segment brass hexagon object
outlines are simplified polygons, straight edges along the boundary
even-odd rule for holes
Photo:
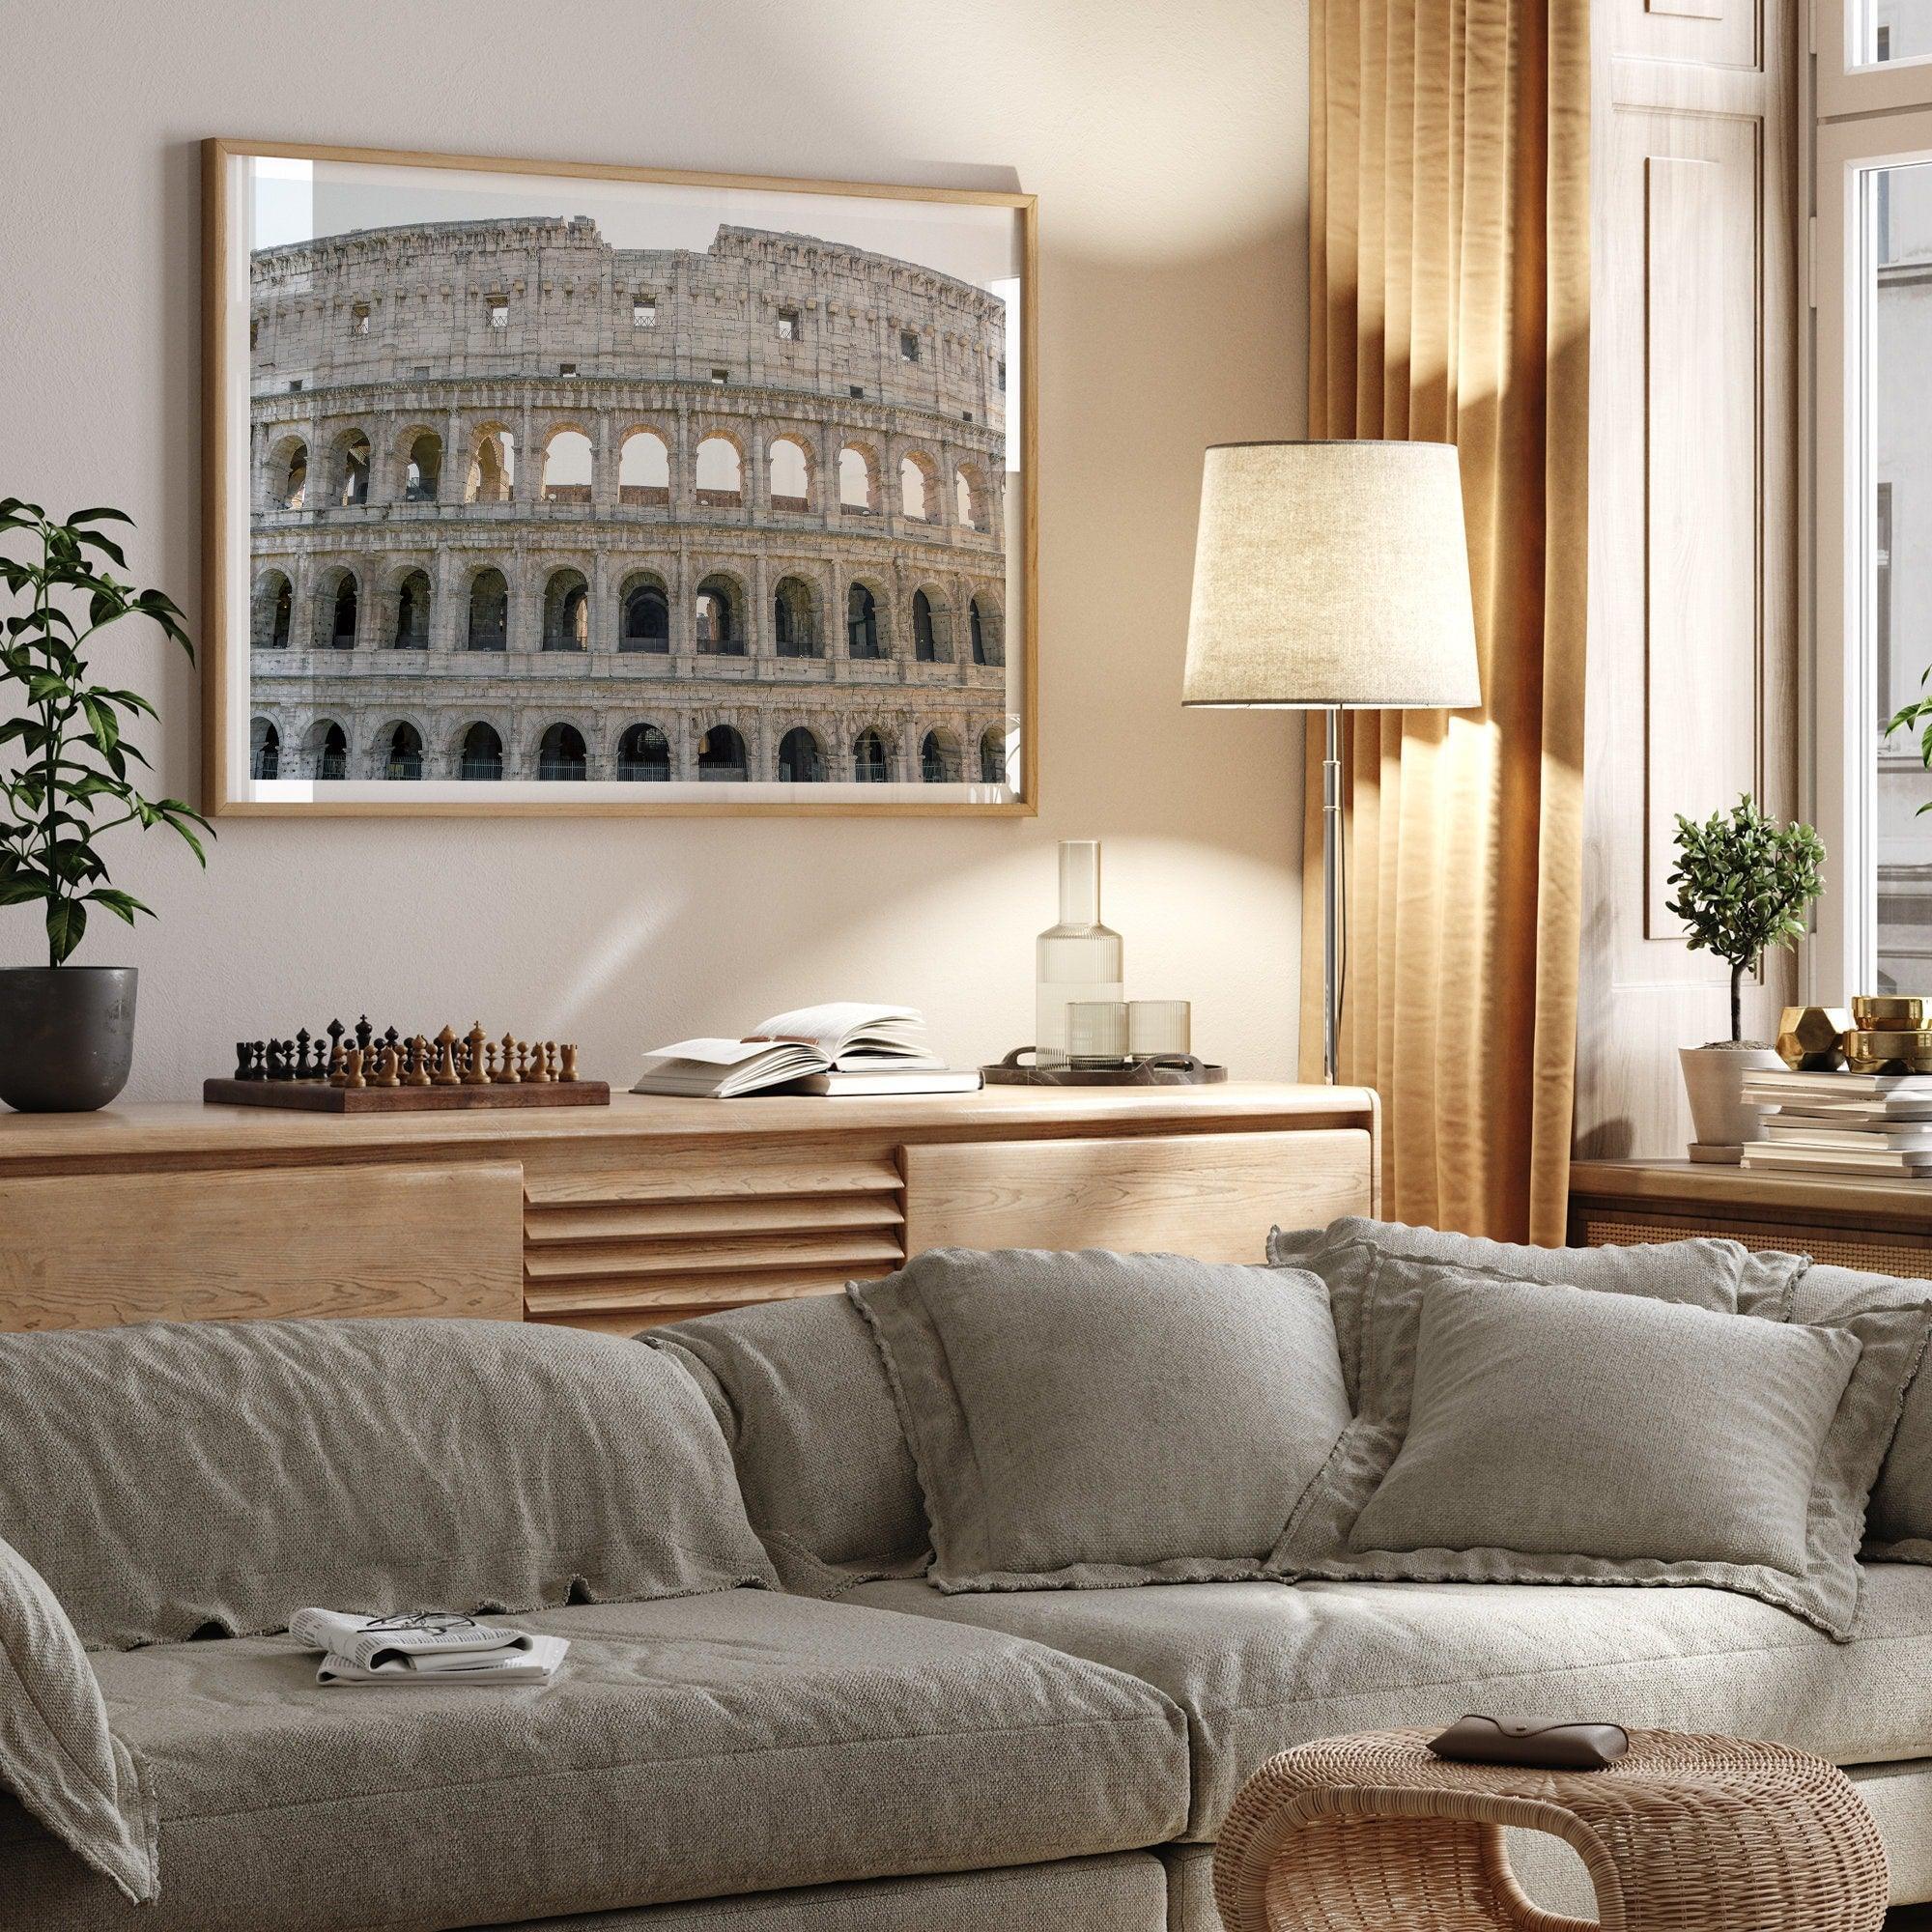
[[[1850,1018],[1843,1009],[1816,1006],[1795,1007],[1784,1008],[1776,1050],[1791,1070],[1825,1071],[1839,1069],[1845,1063],[1844,1035],[1853,1031]]]
[[[1854,997],[1852,1004],[1853,1018],[1861,1030],[1919,1030],[1926,1028],[1928,1001],[1922,996],[1901,995],[1866,995]]]

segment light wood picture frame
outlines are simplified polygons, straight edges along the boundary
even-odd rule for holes
[[[1037,811],[1037,208],[1033,195],[220,139],[204,142],[204,806],[214,816],[766,814],[1027,815]]]

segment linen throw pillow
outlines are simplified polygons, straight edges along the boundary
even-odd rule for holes
[[[728,1449],[701,1391],[677,1360],[630,1342],[567,1328],[481,1321],[353,1320],[165,1323],[0,1336],[0,1532],[43,1576],[89,1645],[126,1648],[213,1630],[241,1636],[282,1629],[291,1610],[310,1603],[357,1612],[523,1610],[579,1601],[635,1601],[778,1582],[745,1515]]]
[[[1843,1642],[1857,1627],[1861,1582],[1857,1560],[1866,1501],[1925,1345],[1932,1309],[1873,1312],[1827,1327],[1736,1320],[1687,1304],[1606,1299],[1567,1286],[1520,1283],[1491,1273],[1412,1266],[1382,1256],[1367,1288],[1360,1414],[1274,1550],[1270,1569],[1289,1577],[1702,1585],[1761,1597]]]
[[[1554,1249],[1500,1242],[1429,1228],[1350,1216],[1339,1218],[1322,1229],[1270,1232],[1266,1257],[1272,1265],[1311,1269],[1327,1284],[1344,1372],[1351,1399],[1359,1400],[1362,1313],[1369,1285],[1380,1257],[1448,1268],[1472,1267],[1504,1277],[1691,1304],[1719,1313],[1756,1313],[1783,1321],[1797,1282],[1810,1264],[1808,1256],[1754,1253],[1733,1240],[1704,1237],[1662,1243]]]
[[[101,1690],[75,1631],[45,1582],[14,1548],[0,1540],[0,1787],[12,1792],[24,1808],[137,1905],[159,1895],[157,1827],[129,1751],[111,1734]]]
[[[1350,1421],[1322,1285],[1313,1275],[1138,1253],[930,1250],[887,1280],[852,1283],[846,1292],[872,1325],[924,1493],[936,1558],[929,1579],[943,1592],[1057,1587],[1083,1588],[1263,1577],[1269,1548]]]

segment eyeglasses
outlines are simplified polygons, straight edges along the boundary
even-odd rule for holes
[[[439,1611],[425,1611],[373,1619],[363,1626],[365,1632],[391,1634],[413,1632],[442,1634],[464,1629],[479,1629],[483,1627],[475,1618],[458,1613]]]

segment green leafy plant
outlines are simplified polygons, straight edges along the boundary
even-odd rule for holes
[[[65,964],[84,937],[90,905],[99,905],[129,923],[153,909],[111,884],[96,841],[123,824],[166,825],[185,841],[205,867],[207,857],[195,828],[210,830],[202,815],[179,799],[147,797],[128,775],[146,756],[123,735],[123,719],[156,713],[139,693],[92,683],[85,649],[105,627],[132,614],[149,618],[193,658],[179,608],[157,588],[140,589],[110,575],[108,566],[128,567],[120,547],[99,526],[132,522],[118,510],[94,506],[56,521],[37,504],[0,497],[0,537],[27,536],[27,557],[0,554],[0,580],[21,609],[6,618],[0,651],[0,907],[43,902],[49,967]]]
[[[1789,947],[1804,933],[1806,913],[1823,890],[1824,846],[1813,828],[1802,823],[1781,824],[1759,810],[1747,792],[1728,811],[1719,810],[1701,824],[1679,813],[1676,820],[1677,861],[1666,881],[1675,893],[1666,909],[1688,928],[1687,943],[1691,951],[1708,950],[1730,965],[1730,1040],[1741,1042],[1742,979],[1770,947]]]
[[[1919,728],[1921,764],[1932,771],[1932,696],[1926,696],[1901,708],[1884,726],[1883,735],[1888,738],[1902,730]],[[1932,684],[1932,667],[1928,667],[1920,681],[1922,686]],[[1920,815],[1932,810],[1932,799],[1917,808]]]

